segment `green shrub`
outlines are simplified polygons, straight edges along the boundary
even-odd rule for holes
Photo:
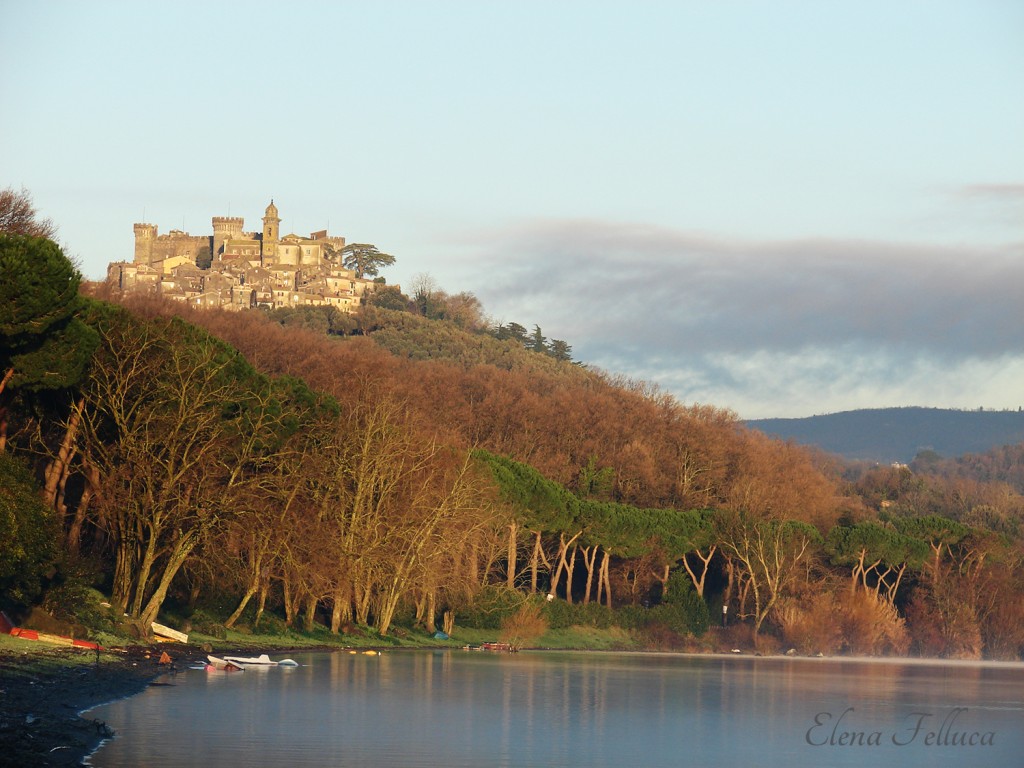
[[[688,577],[680,571],[671,574],[661,604],[655,608],[663,615],[658,619],[677,632],[688,632],[698,636],[707,631],[710,625],[710,615],[706,602],[697,593]]]
[[[8,454],[0,453],[0,608],[21,614],[37,601],[45,589],[58,573],[60,554],[58,546],[59,527],[54,513],[40,501],[37,488],[30,473],[19,461]]]
[[[227,630],[221,622],[202,609],[197,609],[192,615],[190,619],[192,630],[201,634],[220,639],[227,639]]]
[[[584,604],[570,604],[563,600],[556,599],[544,603],[544,613],[550,628],[555,629],[562,629],[574,626],[584,626],[605,629],[615,624],[613,612],[606,607],[595,602]]]

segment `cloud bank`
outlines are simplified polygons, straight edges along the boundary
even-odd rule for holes
[[[647,226],[573,220],[529,223],[511,230],[481,233],[461,243],[469,260],[462,265],[487,309],[499,319],[540,325],[546,334],[571,342],[576,357],[601,368],[657,383],[687,402],[707,402],[734,409],[746,418],[819,413],[884,404],[956,407],[1015,407],[1024,399],[1018,383],[1024,380],[1024,249],[1020,245],[943,247],[853,240],[741,241]]]

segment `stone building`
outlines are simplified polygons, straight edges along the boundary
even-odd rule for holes
[[[245,232],[243,217],[212,217],[212,235],[196,236],[177,230],[161,236],[155,224],[135,223],[135,254],[132,262],[116,262],[109,265],[107,281],[114,289],[127,292],[150,291],[198,306],[238,310],[263,306],[272,308],[329,305],[346,312],[354,310],[378,284],[371,280],[356,277],[354,271],[343,268],[340,254],[346,238],[329,236],[326,230],[311,233],[309,238],[294,234],[281,235],[279,211],[272,199],[265,211],[260,232]]]

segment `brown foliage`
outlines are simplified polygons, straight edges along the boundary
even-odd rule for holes
[[[727,504],[747,509],[751,514],[810,521],[824,531],[835,518],[836,491],[807,451],[740,428],[733,413],[709,406],[685,406],[650,386],[573,367],[501,368],[491,364],[466,365],[443,360],[416,360],[395,356],[374,344],[371,337],[330,338],[295,326],[283,327],[257,312],[235,313],[190,310],[184,306],[151,306],[145,310],[183,315],[234,346],[262,373],[302,377],[312,388],[332,394],[345,405],[392,394],[400,397],[421,413],[438,435],[457,446],[480,447],[530,464],[546,476],[572,489],[586,466],[613,468],[612,500],[641,507],[697,508]]]
[[[799,599],[789,598],[780,602],[773,615],[785,645],[803,653],[828,655],[843,651],[858,655],[876,656],[885,655],[903,655],[908,648],[910,640],[905,622],[893,605],[870,590],[859,588],[851,589],[835,584],[829,588],[805,589]]]
[[[955,580],[944,577],[930,587],[920,587],[915,590],[906,611],[913,651],[920,655],[957,659],[980,659],[982,654],[982,641],[981,630],[974,607],[963,600]]]
[[[502,620],[499,637],[502,642],[508,643],[513,650],[518,650],[540,637],[548,630],[548,622],[544,615],[541,605],[535,601],[527,601],[522,604],[516,612]]]
[[[804,599],[788,598],[780,602],[774,613],[774,619],[780,631],[784,645],[805,654],[821,653],[827,655],[833,654],[841,649],[844,641],[842,626],[838,620],[836,599],[832,592],[824,591],[806,595]]]
[[[904,655],[910,644],[906,623],[892,604],[872,591],[861,589],[856,589],[846,593],[838,612],[846,648],[853,654],[874,656],[879,655]]]

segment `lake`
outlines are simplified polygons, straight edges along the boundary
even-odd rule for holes
[[[380,656],[343,653],[290,654],[303,667],[255,669],[232,673],[185,670],[140,695],[94,709],[88,714],[109,723],[118,733],[90,759],[99,768],[217,766],[294,766],[513,767],[565,766],[653,768],[663,766],[901,766],[1024,766],[1024,664],[946,663],[568,652],[489,653],[449,651],[386,651]]]

